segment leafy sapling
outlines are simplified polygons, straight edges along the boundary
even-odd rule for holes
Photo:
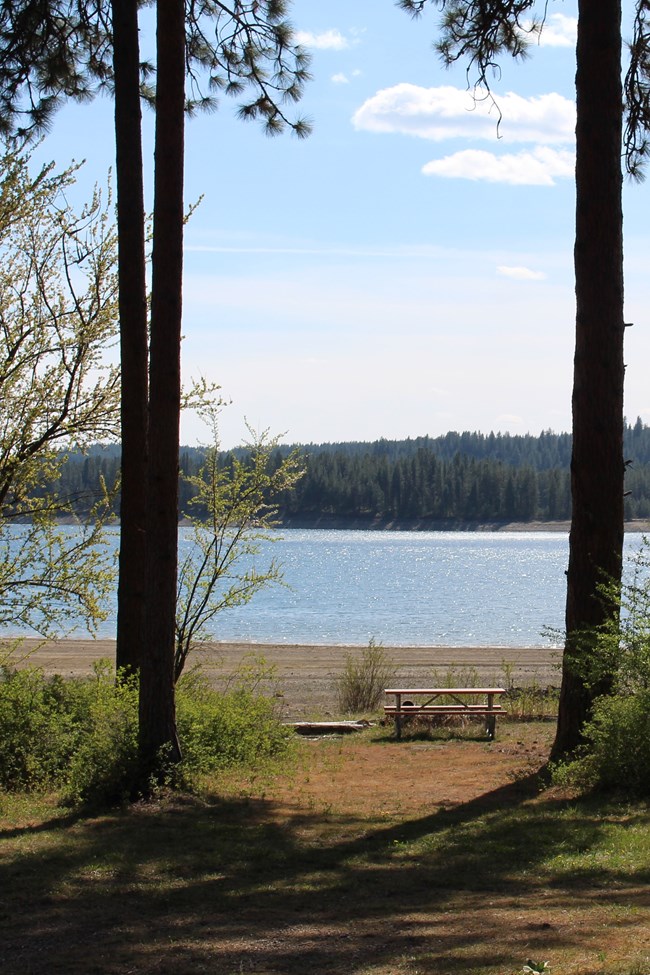
[[[283,493],[289,491],[304,473],[303,461],[297,451],[277,460],[278,437],[270,437],[267,431],[257,435],[249,428],[251,439],[242,455],[231,454],[225,463],[219,448],[218,427],[219,402],[208,396],[200,401],[199,412],[211,427],[212,443],[207,449],[204,462],[197,474],[185,478],[194,492],[191,502],[192,543],[179,568],[176,622],[175,679],[179,679],[192,648],[213,636],[213,622],[220,611],[248,603],[258,591],[268,585],[282,582],[282,569],[273,559],[261,569],[254,563],[262,542],[271,539],[270,529],[277,523],[278,501]]]

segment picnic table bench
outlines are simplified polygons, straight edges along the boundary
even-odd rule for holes
[[[395,720],[396,738],[401,739],[403,719],[443,715],[476,716],[485,716],[485,727],[488,738],[493,739],[495,732],[497,715],[507,713],[497,700],[506,692],[504,688],[470,688],[387,688],[385,694],[394,698],[394,703],[387,703],[384,707],[385,714]],[[484,700],[477,702],[477,698]]]

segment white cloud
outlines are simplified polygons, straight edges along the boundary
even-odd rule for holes
[[[497,267],[497,273],[502,276],[518,280],[542,280],[546,278],[545,272],[537,271],[521,266],[510,266],[502,265]]]
[[[532,21],[526,23],[521,33],[524,41],[529,44],[541,47],[561,47],[575,49],[577,38],[577,29],[578,21],[576,17],[570,17],[559,13],[546,16],[542,27],[536,26],[533,30]]]
[[[483,150],[465,150],[428,163],[421,168],[424,175],[517,185],[554,186],[556,178],[568,178],[574,175],[574,156],[572,152],[554,150],[540,145],[531,150],[512,154],[497,155]]]
[[[450,86],[424,88],[408,83],[401,83],[390,88],[381,90],[367,100],[353,115],[352,122],[357,130],[385,133],[401,133],[439,142],[448,138],[497,139],[498,111],[502,116],[498,133],[505,142],[534,142],[548,144],[564,144],[573,142],[575,125],[575,103],[556,92],[527,98],[513,92],[494,96],[494,101],[480,88],[475,93]]]
[[[502,424],[510,424],[519,426],[523,424],[525,420],[520,416],[515,414],[501,413],[496,418],[497,428],[502,430],[507,429],[507,426],[503,428]]]
[[[349,77],[343,72],[339,72],[333,75],[330,80],[336,84],[349,84],[350,80],[361,76],[363,72],[359,69],[355,69],[351,72]]]
[[[350,47],[350,42],[337,28],[333,28],[319,34],[315,34],[307,31],[297,31],[295,34],[295,40],[300,44],[306,47],[324,50],[343,50]]]
[[[556,13],[547,18],[546,22],[539,36],[539,45],[544,46],[563,47],[574,48],[576,44],[577,32],[577,18],[569,17],[560,13]]]

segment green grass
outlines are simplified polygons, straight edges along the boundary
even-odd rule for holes
[[[230,776],[227,796],[216,778],[202,796],[175,795],[101,816],[84,817],[57,807],[55,796],[0,795],[0,971],[5,975],[119,975],[146,973],[233,975],[242,972],[288,975],[515,975],[528,958],[550,959],[552,975],[647,975],[650,970],[650,813],[646,804],[569,798],[542,791],[535,777],[524,777],[462,805],[414,817],[346,814],[298,803],[288,808],[243,781]],[[381,747],[376,731],[368,733],[368,747]],[[303,772],[313,752],[304,747]]]

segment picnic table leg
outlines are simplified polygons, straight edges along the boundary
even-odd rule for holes
[[[397,741],[401,739],[402,724],[401,717],[401,695],[397,694],[396,697],[396,706],[397,710],[395,716],[395,725],[396,735]]]
[[[496,714],[488,714],[486,717],[486,733],[489,740],[493,740],[495,735],[496,721]],[[494,705],[494,694],[488,694],[488,710],[492,710]]]

